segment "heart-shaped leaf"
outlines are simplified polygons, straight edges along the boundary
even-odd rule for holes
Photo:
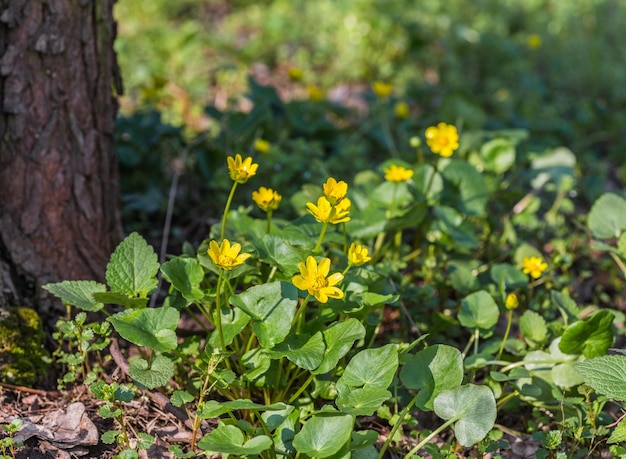
[[[323,331],[323,338],[326,345],[326,349],[323,361],[318,368],[311,372],[314,374],[322,374],[327,373],[334,369],[341,358],[345,356],[352,347],[355,341],[362,339],[365,335],[365,327],[356,319],[352,318],[342,322],[337,322],[332,325]]]
[[[602,239],[618,238],[622,232],[626,230],[626,200],[618,195],[613,193],[605,193],[594,203],[588,215],[588,226],[594,237]]]
[[[161,266],[161,270],[166,280],[171,283],[174,288],[179,291],[188,302],[192,302],[201,299],[204,295],[203,291],[198,287],[205,277],[204,271],[198,261],[194,258],[178,257],[166,262]]]
[[[384,389],[388,388],[392,381],[398,366],[398,357],[396,345],[390,344],[380,348],[374,349],[366,349],[359,352],[350,360],[338,382],[346,386]]]
[[[152,389],[158,387],[163,386],[170,381],[174,374],[174,362],[163,355],[159,354],[154,357],[150,363],[144,359],[140,358],[134,358],[129,361],[129,374],[134,381],[139,385],[148,389]]]
[[[297,290],[292,284],[282,281],[277,281],[252,287],[240,294],[230,298],[231,304],[241,309],[252,318],[252,328],[259,341],[260,345],[265,348],[271,348],[276,344],[282,342],[289,333],[292,321],[296,311],[298,295]]]
[[[462,300],[458,318],[461,324],[465,327],[472,329],[478,328],[482,331],[489,331],[497,323],[499,315],[499,309],[493,298],[485,291],[480,290],[467,296]]]
[[[165,352],[177,348],[177,337],[175,331],[179,321],[180,315],[179,311],[170,307],[161,307],[136,310],[129,310],[123,311],[108,318],[119,334],[125,339],[139,346],[145,346],[156,351]]]
[[[322,459],[331,456],[336,453],[350,440],[354,421],[354,417],[346,414],[321,413],[314,416],[305,423],[300,432],[296,434],[293,440],[293,445],[299,453],[312,457]]]
[[[613,326],[614,317],[612,313],[606,310],[602,310],[595,313],[590,317],[584,320],[576,322],[566,329],[562,336],[559,347],[562,352],[569,354],[582,354],[587,358],[598,357],[606,354],[614,339]]]
[[[279,344],[271,350],[269,355],[273,358],[280,358],[285,357],[298,366],[304,369],[311,371],[319,367],[324,357],[326,347],[322,333],[318,331],[311,337],[300,335],[292,335],[285,341]]]
[[[463,359],[460,351],[452,346],[444,345],[434,345],[407,357],[400,373],[400,379],[406,388],[420,390],[417,399],[416,406],[426,410],[433,410],[433,401],[442,391],[451,389],[460,385],[463,379]]]
[[[229,454],[241,456],[246,456],[257,455],[270,448],[272,444],[272,440],[265,435],[258,435],[246,441],[243,433],[237,426],[220,424],[217,428],[201,439],[198,443],[198,447],[208,452],[215,453]]]
[[[457,387],[440,393],[434,400],[434,412],[444,420],[453,421],[455,436],[460,444],[467,447],[471,446],[479,442],[487,435],[494,425],[497,413],[495,398],[492,391],[488,387],[469,384]]]

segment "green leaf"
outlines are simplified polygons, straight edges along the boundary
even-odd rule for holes
[[[445,421],[453,420],[455,435],[459,443],[464,446],[469,447],[481,441],[493,427],[497,412],[495,399],[492,391],[487,387],[468,384],[442,392],[434,400],[434,412]]]
[[[98,409],[98,415],[105,419],[114,418],[119,416],[123,413],[121,409],[117,409],[113,410],[111,405],[107,404],[102,406]]]
[[[626,419],[622,419],[616,427],[609,438],[607,442],[609,444],[621,443],[626,441]]]
[[[226,408],[230,411],[244,410],[265,411],[279,411],[284,410],[289,406],[284,403],[280,402],[269,405],[259,404],[247,399],[241,399],[222,403],[222,407]]]
[[[290,283],[281,281],[251,287],[244,292],[230,298],[231,304],[241,309],[252,318],[252,328],[259,341],[260,345],[265,348],[271,348],[276,344],[282,342],[289,333],[297,305],[298,293],[296,288]]]
[[[120,431],[116,430],[110,430],[105,432],[100,436],[100,440],[104,443],[107,444],[111,444],[115,443],[120,433]]]
[[[512,289],[524,286],[528,284],[528,277],[521,271],[515,267],[509,264],[493,264],[490,274],[493,281],[500,288],[502,285],[508,289]]]
[[[224,343],[227,347],[232,343],[233,339],[243,330],[250,320],[250,316],[242,310],[238,308],[231,308],[224,306],[221,310],[221,317],[222,331],[224,339]],[[216,329],[210,336],[208,342],[209,345],[214,348],[221,348],[221,343],[219,335]],[[215,320],[217,320],[216,313],[215,316]]]
[[[519,322],[520,330],[524,336],[524,338],[528,344],[534,347],[537,347],[545,342],[548,337],[548,331],[546,323],[542,316],[535,312],[527,309],[520,318]]]
[[[186,391],[177,390],[171,395],[170,401],[173,406],[180,407],[195,400],[194,396]]]
[[[460,350],[447,345],[434,345],[407,357],[400,373],[400,379],[406,388],[420,390],[417,398],[416,405],[424,410],[433,410],[433,400],[443,391],[459,386],[463,379],[463,360]]]
[[[531,184],[534,189],[540,189],[549,182],[555,183],[558,187],[562,187],[569,183],[573,183],[573,179],[575,175],[574,168],[576,164],[576,157],[573,152],[564,147],[558,147],[532,159],[532,166],[535,176],[532,180]]]
[[[319,331],[310,337],[301,335],[292,335],[285,341],[279,344],[273,349],[270,352],[271,357],[275,359],[285,357],[301,368],[311,371],[317,369],[324,358],[326,347],[322,333]]]
[[[620,355],[606,355],[586,360],[575,364],[575,369],[582,374],[584,381],[598,393],[615,400],[626,401],[626,356]]]
[[[266,234],[261,237],[253,240],[258,255],[260,260],[267,263],[272,266],[276,266],[285,276],[291,276],[299,271],[298,264],[304,259],[308,253],[302,249],[294,247],[280,234]]]
[[[156,351],[164,352],[177,348],[177,337],[175,331],[179,322],[180,314],[176,309],[169,307],[154,308],[123,311],[108,318],[118,333],[125,339],[139,346],[145,346]]]
[[[158,258],[152,247],[148,245],[144,238],[134,231],[120,243],[112,255],[106,271],[106,279],[111,291],[129,296],[146,297],[148,293],[157,288],[157,280],[156,275],[159,269]]]
[[[454,289],[462,294],[467,294],[477,290],[480,288],[480,284],[476,276],[476,275],[470,267],[464,264],[458,263],[450,263],[450,280]]]
[[[614,340],[613,325],[614,317],[612,313],[606,310],[602,310],[595,313],[590,317],[584,320],[576,322],[567,328],[563,334],[558,348],[563,352],[569,354],[581,354],[588,358],[605,355]]]
[[[137,448],[144,450],[146,450],[150,448],[154,443],[155,439],[155,437],[149,434],[141,432],[140,431],[137,435]]]
[[[112,304],[124,306],[125,308],[140,309],[145,308],[148,302],[148,298],[131,298],[124,294],[112,292],[99,292],[93,294],[93,299],[104,304]]]
[[[326,350],[323,361],[318,368],[311,372],[314,374],[324,374],[329,372],[335,368],[340,359],[346,355],[352,347],[355,341],[362,339],[365,335],[365,327],[356,319],[352,318],[342,322],[336,322],[323,331],[323,338],[326,345]]]
[[[594,237],[602,239],[619,238],[621,234],[626,228],[626,199],[614,193],[605,193],[594,203],[588,215],[588,219],[587,224]]]
[[[259,455],[262,452],[270,448],[272,444],[272,440],[268,437],[264,435],[258,435],[247,441],[246,442],[243,432],[237,426],[220,424],[217,428],[201,439],[198,443],[198,447],[208,452],[215,453],[229,454],[243,456]]]
[[[150,389],[166,385],[170,381],[174,375],[174,362],[164,355],[159,354],[154,357],[150,363],[142,358],[131,358],[129,362],[129,375],[137,384],[145,388]]]
[[[470,329],[478,328],[482,331],[487,331],[494,327],[498,320],[499,314],[499,308],[491,296],[485,291],[482,290],[466,296],[462,301],[460,310],[458,315],[458,319],[463,326]]]
[[[354,419],[352,415],[341,414],[322,413],[315,415],[306,422],[299,433],[296,434],[293,440],[293,445],[299,453],[312,457],[322,459],[331,456],[336,453],[350,440],[353,427]]]
[[[342,412],[356,416],[370,416],[380,408],[383,403],[391,397],[391,393],[385,389],[381,389],[376,387],[367,386],[363,388],[351,388],[340,393],[336,400],[337,406]]]
[[[507,138],[503,138],[495,138],[483,144],[480,150],[480,154],[484,162],[485,168],[499,174],[502,174],[511,168],[515,163],[516,154],[514,142]]]
[[[393,379],[398,366],[398,355],[396,346],[393,343],[380,348],[374,349],[365,349],[356,354],[350,361],[346,367],[343,374],[337,383],[352,387],[359,387],[387,389],[391,383]]]
[[[448,195],[448,187],[444,187],[444,194],[442,197],[442,202],[447,202],[464,214],[470,216],[482,215],[485,211],[488,196],[487,189],[487,184],[484,176],[473,166],[465,161],[452,158],[441,172],[445,180],[452,183],[456,188],[458,192],[455,196]]]
[[[199,287],[205,276],[204,270],[196,259],[183,257],[178,257],[164,263],[161,267],[161,271],[165,279],[172,284],[175,289],[179,291],[188,302],[193,302],[202,298],[205,294]]]
[[[102,309],[104,305],[94,299],[93,294],[97,292],[106,292],[106,286],[102,284],[92,281],[85,281],[80,280],[76,281],[65,281],[57,283],[44,284],[43,288],[62,300],[62,302],[86,311],[94,312]]]
[[[571,322],[578,320],[580,315],[580,309],[574,300],[572,300],[568,294],[554,290],[550,290],[550,298],[552,303],[555,304],[560,311],[564,319],[565,325],[567,325]]]

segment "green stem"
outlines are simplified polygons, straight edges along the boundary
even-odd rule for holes
[[[321,232],[316,245],[313,251],[313,253],[318,253],[321,247],[322,242],[328,226],[328,222],[324,222],[323,225]]]
[[[422,448],[431,440],[452,424],[458,419],[452,418],[443,424],[429,435],[422,441],[411,450],[408,454],[404,456],[404,459],[408,459]]]
[[[506,341],[507,341],[511,328],[513,314],[513,310],[511,308],[508,312],[508,320],[506,329],[502,341],[500,345],[499,351],[497,355],[496,360],[500,360],[501,356],[502,356]]]
[[[271,225],[272,211],[270,210],[268,211],[267,212],[267,219],[266,234],[269,234],[271,230]]]
[[[414,398],[409,402],[399,415],[396,423],[393,427],[387,438],[382,446],[380,451],[376,459],[382,459],[388,447],[399,428],[401,427],[406,416],[416,402],[419,394],[416,394]]]
[[[347,227],[345,221],[342,225],[343,234],[344,242],[344,251],[343,249],[344,255],[347,255],[349,249],[348,242]]]
[[[433,171],[429,178],[429,180],[426,187],[424,191],[424,198],[426,202],[428,199],[428,195],[433,184],[435,175],[438,173],[438,163],[436,160],[433,166]]]
[[[226,351],[225,339],[224,338],[221,321],[221,291],[223,276],[223,270],[220,270],[220,272],[216,289],[216,313],[217,319],[215,324],[219,335],[222,353]]]
[[[306,381],[302,384],[298,390],[289,400],[287,404],[290,405],[295,402],[302,393],[314,379],[314,374],[310,374]]]
[[[297,333],[300,329],[303,313],[309,300],[310,300],[311,295],[307,294],[306,298],[304,299],[296,313],[292,321],[292,329],[295,325]]]
[[[234,182],[227,200],[222,221],[221,230],[221,240],[223,240],[225,236],[225,232],[227,216],[229,210],[231,205],[234,194],[238,184],[238,182]]]

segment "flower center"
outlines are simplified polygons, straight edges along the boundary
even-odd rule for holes
[[[232,257],[227,255],[221,254],[218,259],[218,264],[221,266],[230,266],[234,264],[236,260]]]
[[[444,135],[440,135],[437,140],[438,140],[439,146],[440,144],[443,148],[444,147],[449,144],[449,140],[448,137]]]
[[[327,287],[328,284],[326,278],[323,276],[316,276],[311,283],[311,286],[314,291],[318,291],[322,289],[323,288]]]

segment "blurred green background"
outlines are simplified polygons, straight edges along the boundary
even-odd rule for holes
[[[184,145],[193,144],[184,160],[188,176],[178,199],[208,216],[216,212],[200,197],[212,189],[215,202],[228,184],[219,171],[226,155],[251,152],[254,138],[264,137],[272,142],[275,167],[271,178],[284,186],[309,180],[324,180],[329,172],[347,178],[352,169],[389,157],[389,143],[368,118],[375,111],[370,86],[376,80],[391,82],[395,88],[392,101],[409,103],[410,118],[396,122],[393,135],[400,144],[439,120],[454,123],[464,131],[518,129],[529,133],[519,149],[529,152],[566,145],[576,156],[589,186],[589,203],[607,186],[624,183],[626,142],[623,133],[626,122],[626,48],[623,37],[626,12],[625,0],[327,0],[119,0],[116,7],[119,33],[116,46],[126,88],[118,124],[118,144],[126,215],[135,225],[145,224],[165,209],[167,189]],[[328,97],[323,108],[308,100],[307,84],[319,85]],[[290,81],[289,68],[302,69],[302,82]],[[301,155],[307,158],[285,165],[284,159]]]

